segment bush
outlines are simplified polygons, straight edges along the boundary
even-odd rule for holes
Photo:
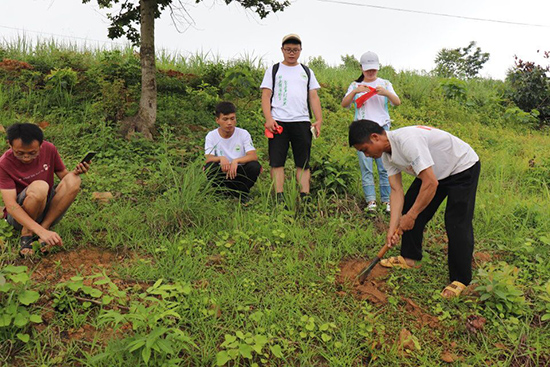
[[[544,67],[533,62],[524,61],[515,56],[515,66],[509,71],[506,79],[511,87],[509,98],[520,108],[524,111],[533,115],[538,114],[540,126],[546,125],[550,125],[550,80],[549,76],[550,70],[550,64]],[[545,58],[550,58],[550,52],[545,52]]]

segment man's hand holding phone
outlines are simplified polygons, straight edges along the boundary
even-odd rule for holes
[[[95,152],[88,152],[84,158],[78,163],[74,171],[75,174],[80,175],[80,174],[84,174],[88,171],[90,167],[90,163],[92,159],[97,153]]]

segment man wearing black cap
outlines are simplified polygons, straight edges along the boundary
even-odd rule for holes
[[[283,38],[282,43],[283,62],[274,65],[266,70],[261,86],[262,92],[262,108],[266,122],[265,121],[266,135],[273,136],[269,141],[269,157],[271,169],[271,176],[275,183],[275,189],[278,201],[283,201],[284,167],[290,143],[291,143],[297,172],[297,179],[300,185],[300,193],[302,197],[308,195],[310,190],[310,174],[309,163],[312,139],[319,136],[322,123],[322,115],[320,102],[317,92],[320,86],[312,70],[297,62],[303,47],[299,36],[295,34],[289,34]],[[315,124],[310,122],[310,108],[315,116]]]

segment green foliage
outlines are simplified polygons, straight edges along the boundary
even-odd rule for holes
[[[313,57],[308,60],[308,66],[313,69],[317,71],[318,70],[323,70],[329,67],[328,66],[328,65],[322,56],[315,56],[317,57]]]
[[[516,282],[518,277],[519,269],[514,266],[502,262],[495,264],[489,264],[484,268],[478,269],[478,278],[476,290],[480,293],[480,301],[483,301],[487,307],[498,314],[507,315],[522,315],[525,311],[526,305],[526,301],[522,291],[517,287]]]
[[[445,97],[449,99],[454,99],[460,101],[466,101],[466,83],[463,81],[455,78],[451,78],[451,79],[440,81],[440,87],[442,90]]]
[[[11,339],[13,342],[15,337],[22,342],[26,343],[31,339],[27,331],[29,323],[41,323],[42,319],[39,313],[33,313],[27,307],[37,302],[40,296],[38,292],[29,289],[32,283],[26,266],[15,266],[10,265],[0,268],[0,340],[6,340]],[[0,352],[3,349],[4,343],[0,344]]]
[[[533,62],[524,61],[515,56],[515,64],[513,68],[509,70],[506,80],[510,85],[509,97],[519,108],[535,117],[538,117],[541,126],[550,124],[550,65],[544,66],[539,65]],[[550,52],[545,52],[545,59],[550,58]]]
[[[139,295],[137,300],[131,300],[128,312],[122,313],[114,308],[105,312],[99,316],[99,324],[113,324],[115,328],[124,324],[130,324],[134,334],[120,342],[124,345],[123,352],[140,356],[147,366],[151,360],[160,361],[173,360],[183,350],[187,350],[192,346],[197,347],[190,338],[181,330],[176,325],[177,320],[182,319],[179,310],[189,307],[186,297],[191,293],[191,286],[187,283],[176,282],[172,284],[164,284],[160,278],[157,282]],[[94,361],[99,361],[112,356],[107,351],[94,357]]]
[[[224,79],[220,83],[220,88],[225,94],[225,99],[233,100],[239,98],[250,98],[254,97],[258,98],[259,94],[258,86],[261,82],[261,80],[251,67],[247,65],[236,65],[226,71]]]
[[[241,357],[250,360],[259,360],[250,364],[252,366],[257,366],[265,364],[269,362],[271,356],[278,358],[283,358],[283,354],[281,346],[270,341],[266,335],[260,334],[253,334],[250,332],[244,333],[241,331],[236,331],[234,335],[225,334],[224,341],[220,346],[222,350],[216,354],[216,366],[223,366],[232,360],[239,361]]]
[[[540,293],[538,296],[537,308],[541,315],[541,321],[550,321],[550,280],[544,285],[539,287],[538,290]]]
[[[359,61],[352,55],[347,55],[346,53],[345,57],[343,54],[341,57],[342,62],[341,66],[342,68],[357,71],[355,70],[360,71],[361,69],[361,65]]]
[[[476,77],[483,66],[489,59],[489,53],[482,52],[480,48],[476,47],[476,42],[471,41],[468,47],[452,49],[443,49],[439,51],[435,59],[436,67],[434,70],[435,74],[441,77],[450,78],[472,78]]]
[[[503,115],[503,118],[510,124],[514,123],[518,123],[525,126],[536,126],[539,121],[538,119],[539,113],[537,110],[533,110],[530,112],[526,112],[515,106],[514,106],[507,109]]]

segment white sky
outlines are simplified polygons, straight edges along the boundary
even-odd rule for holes
[[[186,8],[196,24],[179,34],[166,10],[156,25],[157,52],[162,49],[185,56],[199,52],[206,53],[225,59],[239,58],[245,56],[262,58],[266,64],[281,60],[280,46],[282,37],[289,33],[299,33],[303,42],[301,61],[306,62],[310,57],[321,56],[331,65],[340,65],[340,55],[351,54],[359,58],[362,53],[370,50],[377,53],[382,64],[390,64],[398,70],[432,70],[434,65],[433,61],[439,49],[465,47],[473,40],[485,52],[490,52],[490,57],[481,75],[503,79],[507,69],[513,66],[515,54],[526,60],[548,64],[536,50],[550,50],[550,0],[533,0],[523,3],[507,0],[419,0],[415,1],[397,0],[333,0],[424,12],[447,14],[463,17],[491,19],[500,21],[546,25],[542,27],[516,25],[456,18],[326,2],[318,0],[296,0],[284,11],[260,20],[258,16],[236,4],[226,5],[224,1],[206,0],[198,5],[191,0]],[[51,38],[73,43],[85,43],[93,47],[106,47],[113,42],[107,38],[108,19],[104,16],[107,11],[99,9],[95,0],[83,5],[80,0],[0,0],[0,41],[9,41],[24,36],[32,40],[38,37]],[[114,40],[123,45],[125,40]]]

